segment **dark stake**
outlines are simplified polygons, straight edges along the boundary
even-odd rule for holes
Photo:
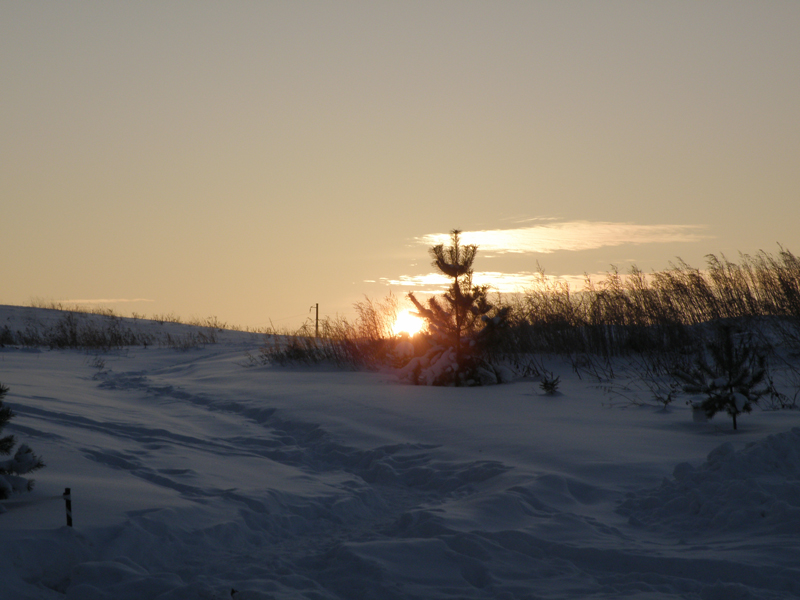
[[[66,520],[68,528],[73,526],[72,517],[71,492],[71,488],[65,488],[65,491],[63,495],[66,505]]]

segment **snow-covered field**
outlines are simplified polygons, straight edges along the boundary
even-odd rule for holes
[[[800,598],[800,411],[755,412],[741,417],[735,433],[726,414],[697,424],[681,398],[668,410],[617,405],[598,383],[576,377],[568,365],[549,364],[561,378],[560,395],[546,397],[531,380],[483,388],[432,388],[398,384],[390,374],[248,366],[246,355],[263,343],[260,335],[225,331],[217,343],[183,351],[154,345],[98,354],[69,350],[0,349],[0,381],[11,388],[5,402],[17,413],[6,430],[43,457],[48,467],[36,473],[35,491],[2,502],[7,511],[0,515],[0,598],[92,600],[193,599],[241,599],[452,599],[693,598],[707,600]],[[0,325],[17,325],[36,310],[0,306]],[[72,489],[74,527],[66,528],[63,490]]]

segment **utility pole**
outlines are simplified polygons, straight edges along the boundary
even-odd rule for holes
[[[314,307],[313,305],[310,309],[315,309],[316,313],[315,318],[315,337],[318,338],[319,336],[319,303],[316,303]]]

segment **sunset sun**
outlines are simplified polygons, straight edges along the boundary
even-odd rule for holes
[[[421,331],[424,326],[424,321],[408,310],[404,310],[398,314],[398,315],[393,326],[392,331],[394,335],[400,335],[404,333],[412,336]]]

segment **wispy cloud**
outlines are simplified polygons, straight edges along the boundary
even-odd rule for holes
[[[677,243],[695,242],[709,237],[703,225],[643,225],[625,222],[559,221],[553,219],[536,218],[517,221],[523,226],[513,228],[462,232],[462,243],[478,245],[483,254],[547,254],[559,251],[581,251],[628,244]],[[586,282],[586,275],[567,275],[553,276],[531,271],[514,272],[476,271],[473,276],[475,282],[504,293],[512,293],[542,285],[543,276],[550,283],[567,283],[571,289],[583,289]],[[390,286],[413,289],[421,293],[439,293],[453,282],[437,272],[418,275],[402,275],[395,279],[381,278],[380,282]],[[430,247],[439,244],[450,245],[450,233],[434,233],[415,238],[416,243]],[[593,282],[605,279],[605,272],[588,275]]]
[[[428,273],[421,275],[401,275],[398,279],[382,278],[380,280],[384,285],[413,288],[427,288],[418,291],[426,292],[437,293],[453,282],[446,276],[436,273]]]
[[[98,299],[75,299],[59,300],[58,302],[65,304],[102,304],[125,303],[148,302],[153,302],[156,300],[142,298],[126,299],[108,299],[100,298]]]
[[[541,285],[543,276],[549,283],[560,282],[569,284],[572,289],[581,289],[585,282],[586,275],[553,276],[543,275],[538,272],[525,272],[507,273],[486,271],[473,273],[473,281],[482,285],[488,285],[492,289],[504,293],[513,293]],[[414,288],[417,292],[435,294],[441,292],[452,284],[452,279],[437,273],[432,272],[422,275],[408,276],[403,274],[397,279],[382,278],[381,282],[389,286],[405,288]],[[595,280],[603,279],[605,274],[598,274],[590,277]]]
[[[697,241],[707,237],[703,232],[705,226],[693,225],[641,225],[633,223],[612,222],[568,221],[542,224],[512,229],[501,229],[477,231],[465,231],[462,235],[462,242],[469,244],[477,244],[483,252],[506,253],[551,253],[564,250],[569,251],[591,250],[603,247],[628,244],[663,243],[681,243]],[[417,243],[430,246],[440,244],[447,244],[450,238],[449,233],[435,233],[416,238]]]

